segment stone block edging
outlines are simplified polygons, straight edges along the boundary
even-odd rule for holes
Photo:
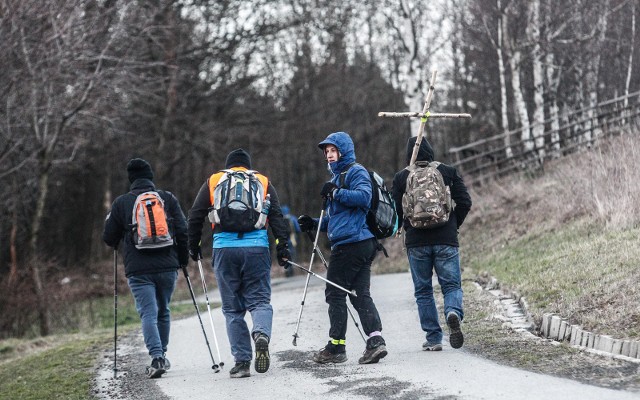
[[[535,325],[534,319],[529,312],[528,304],[525,298],[514,291],[499,289],[499,283],[492,277],[489,283],[486,287],[477,286],[481,289],[487,291],[497,298],[495,302],[501,308],[501,314],[494,317],[503,321],[503,326],[530,337],[547,339],[553,343],[567,343],[572,347],[582,351],[632,362],[640,365],[640,340],[631,340],[617,339],[610,336],[586,331],[581,326],[571,324],[559,315],[552,313],[543,313],[539,328]]]

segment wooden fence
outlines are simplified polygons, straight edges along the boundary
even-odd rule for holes
[[[571,153],[580,147],[590,146],[603,137],[618,134],[640,122],[640,90],[628,95],[619,97],[600,103],[593,107],[588,107],[560,115],[556,118],[547,120],[536,125],[543,125],[545,129],[540,138],[522,139],[522,134],[525,129],[532,131],[535,125],[484,138],[462,146],[450,148],[449,153],[452,163],[464,177],[466,183],[479,184],[516,171],[537,169],[544,165],[546,159],[560,157]],[[540,143],[543,139],[544,146],[536,146],[536,142]]]

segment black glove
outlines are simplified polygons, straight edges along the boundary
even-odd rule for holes
[[[298,222],[300,226],[301,231],[304,232],[309,232],[313,231],[315,226],[315,222],[312,217],[311,217],[307,215],[302,215],[298,217]]]
[[[329,181],[324,184],[322,188],[320,193],[321,197],[325,199],[330,198],[328,199],[333,199],[333,196],[334,190],[338,188],[334,183]]]
[[[277,259],[280,266],[284,267],[286,270],[290,266],[288,262],[291,258],[291,255],[288,246],[288,241],[285,239],[277,239],[276,242]]]
[[[177,249],[179,263],[180,267],[186,266],[188,264],[189,260],[189,253],[186,245],[182,246],[178,246]]]
[[[201,248],[199,245],[197,248],[193,248],[189,250],[189,254],[192,260],[197,261],[202,259],[202,255]]]

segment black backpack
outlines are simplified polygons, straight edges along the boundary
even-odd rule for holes
[[[370,177],[372,188],[372,197],[370,206],[366,217],[366,221],[369,229],[377,239],[383,239],[392,236],[397,232],[398,226],[398,217],[395,204],[391,194],[387,188],[383,179],[379,174],[372,170],[366,169]],[[339,180],[340,187],[343,187],[347,172],[355,163],[349,166],[345,171],[341,172]]]

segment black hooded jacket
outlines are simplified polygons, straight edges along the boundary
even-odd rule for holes
[[[186,219],[177,199],[172,193],[156,189],[152,181],[148,179],[136,179],[130,186],[131,191],[116,198],[106,219],[103,234],[103,239],[107,245],[116,248],[122,239],[122,250],[124,259],[125,273],[127,277],[138,275],[176,270],[182,265],[188,264],[187,232]],[[165,212],[170,220],[171,231],[175,242],[174,246],[150,250],[139,250],[135,248],[130,227],[132,219],[134,203],[138,194],[153,190],[157,191],[165,203]]]
[[[437,168],[443,176],[444,182],[451,189],[451,195],[455,205],[448,222],[443,226],[431,229],[417,229],[412,227],[408,220],[404,219],[402,207],[402,197],[406,190],[406,183],[409,171],[404,169],[396,173],[393,180],[392,194],[396,204],[400,223],[406,231],[405,244],[407,248],[431,245],[442,245],[459,246],[457,229],[461,226],[471,207],[472,203],[469,193],[461,177],[455,168],[441,163]],[[422,139],[416,161],[434,161],[434,152],[427,140]],[[407,165],[409,164],[417,138],[412,136],[407,143]]]

